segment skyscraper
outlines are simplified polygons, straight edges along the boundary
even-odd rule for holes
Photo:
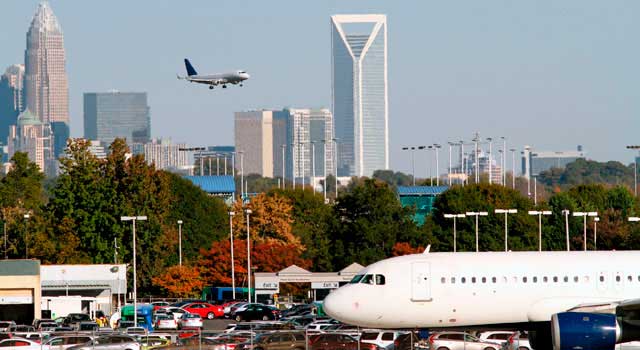
[[[39,4],[27,34],[27,44],[25,54],[25,84],[24,88],[26,107],[44,123],[51,123],[54,130],[54,138],[57,138],[56,145],[64,145],[69,133],[68,85],[65,64],[65,55],[63,33],[58,21],[48,3],[45,1]],[[62,154],[65,148],[53,150],[56,156]]]
[[[7,68],[4,74],[0,78],[0,144],[6,144],[10,126],[16,124],[17,116],[24,108],[23,88],[24,76],[24,65],[16,64]]]
[[[147,143],[150,139],[150,113],[146,93],[138,92],[125,92],[112,91],[104,93],[84,93],[84,137],[93,140],[98,140],[109,145],[117,138],[125,138],[128,143]]]
[[[55,175],[54,172],[56,168],[54,164],[55,160],[52,154],[53,149],[53,139],[50,124],[43,122],[27,108],[18,116],[16,125],[10,127],[8,139],[8,148],[9,158],[13,156],[16,152],[24,152],[28,154],[30,160],[37,164],[43,172],[50,176]]]
[[[375,170],[388,169],[389,164],[387,67],[387,24],[385,15],[335,15],[331,17],[332,67],[332,111],[335,123],[335,136],[338,140],[338,176],[371,176]]]
[[[236,152],[243,155],[236,155],[236,169],[244,169],[244,175],[253,174],[258,174],[264,177],[274,177],[274,147],[273,116],[274,112],[270,110],[259,110],[255,111],[235,112],[235,123],[234,127]]]
[[[290,152],[287,152],[287,177],[291,179],[292,173],[295,178],[310,178],[315,174],[316,178],[325,176],[325,164],[327,169],[326,174],[333,174],[334,170],[333,145],[331,141],[333,138],[333,120],[331,112],[327,109],[290,109],[285,111],[289,113],[288,130],[288,140]],[[312,169],[313,163],[315,163],[315,171]]]

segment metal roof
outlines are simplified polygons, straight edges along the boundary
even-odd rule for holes
[[[185,176],[185,178],[191,181],[195,185],[199,187],[203,190],[208,193],[227,193],[231,194],[235,192],[235,184],[233,176]]]
[[[450,187],[446,186],[398,186],[397,193],[402,196],[410,195],[414,195],[418,196],[423,195],[439,195],[445,191]]]

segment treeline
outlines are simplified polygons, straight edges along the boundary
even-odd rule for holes
[[[174,174],[157,170],[140,156],[130,156],[124,140],[117,140],[111,145],[108,159],[101,160],[90,154],[86,141],[74,140],[68,144],[68,156],[62,160],[61,176],[48,183],[25,154],[17,153],[12,160],[13,168],[0,182],[0,205],[8,239],[6,254],[11,258],[40,258],[44,264],[84,263],[128,263],[132,261],[132,223],[119,221],[121,216],[147,215],[148,221],[137,223],[138,265],[138,284],[141,295],[195,296],[204,285],[229,285],[231,280],[230,231],[235,237],[234,254],[237,286],[247,284],[247,208],[249,221],[252,265],[258,271],[277,271],[292,264],[315,271],[337,271],[355,262],[365,265],[390,256],[423,251],[428,244],[432,251],[453,251],[452,222],[443,215],[485,210],[491,214],[479,219],[479,250],[484,251],[504,251],[504,216],[494,214],[495,209],[517,209],[518,213],[509,216],[509,250],[538,250],[538,220],[526,212],[535,209],[551,210],[553,214],[542,220],[543,250],[565,250],[565,220],[561,210],[599,212],[597,249],[640,249],[640,227],[627,221],[628,216],[640,214],[638,202],[626,186],[593,184],[576,186],[553,193],[536,207],[531,199],[514,190],[497,185],[483,184],[453,187],[437,198],[433,212],[424,225],[418,226],[413,221],[414,208],[402,208],[396,195],[395,186],[406,184],[411,179],[402,173],[378,172],[375,178],[356,178],[346,187],[341,187],[337,200],[326,205],[322,194],[308,189],[277,189],[263,181],[258,184],[265,190],[243,205],[239,200],[231,207],[224,205],[221,199],[208,196],[188,181]],[[457,251],[475,251],[475,220],[466,217],[457,222]],[[582,219],[569,217],[571,250],[582,249]],[[182,220],[183,267],[178,266],[178,220]],[[588,248],[593,249],[593,219],[588,219]]]

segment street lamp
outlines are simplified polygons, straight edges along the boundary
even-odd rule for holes
[[[402,147],[402,150],[410,150],[411,163],[412,175],[412,185],[415,186],[415,162],[414,155],[416,147],[412,147],[406,146],[407,147]]]
[[[506,151],[507,153],[506,144],[506,137],[502,136],[501,139],[503,140],[502,159],[501,165],[502,171],[502,185],[506,187],[506,155],[507,157]]]
[[[241,201],[244,201],[244,191],[245,193],[244,184],[244,170],[243,166],[244,162],[243,163],[244,155],[244,151],[241,150],[236,152],[237,153],[240,155],[240,164],[241,170],[240,168],[241,176],[241,191],[240,195]]]
[[[335,200],[337,200],[338,196],[338,148],[338,143],[339,139],[337,138],[336,138],[331,139],[333,140],[335,147],[335,161],[334,165],[335,169]]]
[[[466,212],[466,216],[475,216],[475,238],[476,252],[480,251],[479,250],[479,247],[478,242],[479,244],[478,225],[479,225],[478,218],[480,216],[487,216],[489,212]]]
[[[566,247],[567,251],[570,251],[569,232],[569,219],[570,212],[568,209],[564,209],[563,211],[562,209],[562,213],[565,217],[565,221],[566,241]]]
[[[637,198],[638,193],[637,190],[637,159],[638,158],[634,157],[634,193]],[[640,145],[630,145],[625,147],[628,149],[635,150],[640,150]]]
[[[281,146],[282,150],[282,189],[284,189],[286,188],[285,179],[285,158],[286,144],[282,144]]]
[[[512,189],[515,189],[515,176],[516,178],[515,169],[515,155],[516,149],[512,148],[510,150],[512,154]]]
[[[177,222],[179,227],[179,266],[182,266],[182,236],[181,229],[183,222],[182,220],[178,220]]]
[[[441,145],[439,144],[434,144],[433,147],[435,151],[436,167],[436,186],[439,186],[439,150],[441,147]]]
[[[28,221],[30,217],[30,214],[24,214],[23,216],[25,220],[25,233],[24,237],[25,243],[25,259],[28,259],[28,241],[27,237],[28,233]]]
[[[449,156],[448,175],[448,185],[451,186],[452,184],[451,174],[452,172],[452,146],[456,144],[453,142],[447,142],[449,147]]]
[[[464,218],[467,216],[464,214],[444,214],[445,219],[446,218],[453,218],[453,223],[454,221],[453,228],[453,249],[455,253],[457,250],[457,244],[456,246],[457,240],[457,231],[456,224],[457,218]]]
[[[595,217],[594,220],[594,250],[597,250],[597,224],[600,220],[600,218],[599,217]]]
[[[235,270],[234,253],[233,232],[233,217],[236,213],[233,211],[229,211],[228,214],[229,214],[230,224],[230,229],[231,261],[231,269],[232,291],[232,296],[233,300],[236,300],[235,278]]]
[[[495,213],[498,214],[504,214],[505,224],[505,238],[504,242],[505,246],[505,252],[509,251],[508,250],[508,214],[513,214],[517,213],[517,209],[495,209]]]
[[[121,216],[120,220],[124,222],[128,221],[132,221],[133,245],[133,288],[134,310],[134,327],[137,327],[137,274],[136,251],[136,221],[146,221],[148,216]]]
[[[248,285],[248,302],[250,303],[252,302],[251,297],[251,277],[250,273],[251,269],[250,244],[250,228],[249,217],[252,212],[252,210],[247,208],[248,209],[245,209],[246,216],[247,222],[246,220],[247,232],[247,275],[248,281],[247,279]]]
[[[542,240],[541,223],[541,219],[542,215],[550,215],[553,213],[550,211],[528,211],[528,214],[531,215],[536,215],[538,216],[539,230],[539,251],[541,251],[542,245]]]
[[[492,152],[492,144],[493,138],[489,137],[487,140],[489,144],[489,146],[488,161],[489,183],[490,184],[492,184],[492,166],[491,162]]]
[[[573,215],[575,217],[583,217],[583,247],[585,252],[587,250],[586,237],[586,233],[587,225],[586,223],[587,217],[597,217],[598,213],[596,212],[574,212]]]

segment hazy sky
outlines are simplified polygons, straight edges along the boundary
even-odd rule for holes
[[[233,112],[248,109],[292,107],[330,107],[330,15],[344,13],[380,13],[388,15],[390,152],[392,169],[407,171],[410,157],[400,150],[402,146],[438,143],[471,138],[476,130],[484,137],[508,136],[510,145],[520,149],[527,144],[538,150],[572,150],[581,143],[591,159],[632,161],[632,154],[623,147],[629,144],[640,144],[640,45],[640,1],[610,1],[588,0],[562,1],[354,1],[172,0],[55,0],[49,1],[64,30],[69,84],[72,137],[83,135],[82,93],[116,89],[122,91],[146,91],[149,95],[153,134],[196,146],[233,144]],[[0,67],[23,62],[26,33],[38,0],[0,0]],[[243,88],[215,89],[176,80],[176,73],[184,74],[182,59],[188,57],[202,74],[245,68],[252,76]],[[418,177],[425,173],[424,152],[416,163]]]

